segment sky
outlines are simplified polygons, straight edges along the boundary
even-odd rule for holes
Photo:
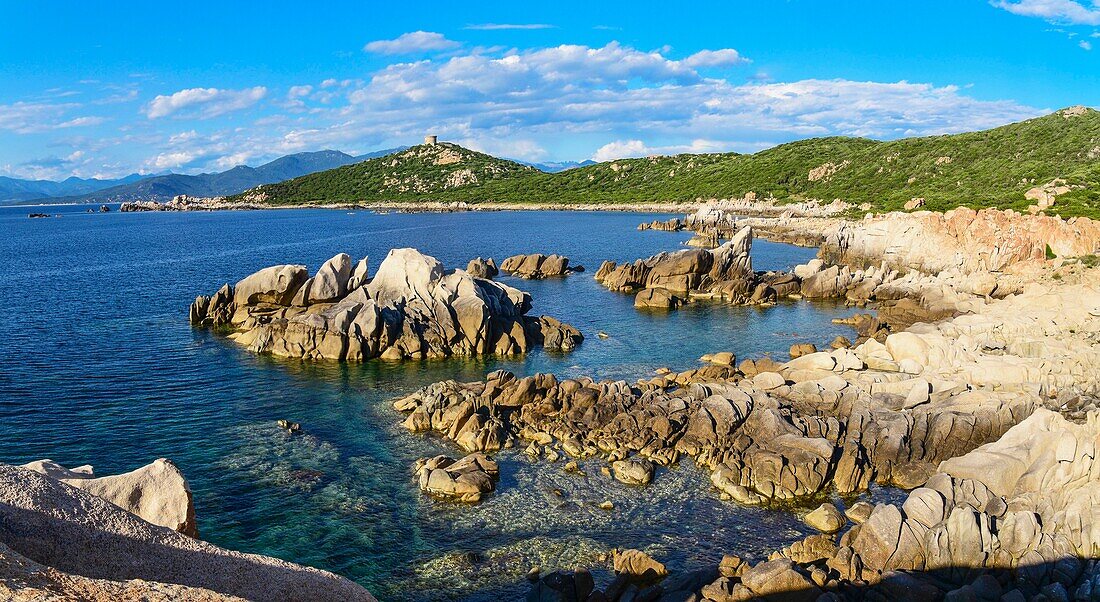
[[[534,162],[616,158],[685,152],[753,152],[792,140],[835,134],[889,139],[989,128],[1075,105],[1100,106],[1100,0],[927,0],[920,2],[769,0],[710,2],[376,2],[38,2],[0,1],[0,175],[25,178],[119,177],[132,173],[198,173],[259,164],[289,153],[334,149],[354,154],[419,143],[426,134],[499,156]]]

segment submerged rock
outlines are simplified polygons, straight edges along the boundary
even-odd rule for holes
[[[303,265],[272,266],[250,275],[231,288],[228,284],[211,297],[198,297],[189,309],[192,325],[231,329],[230,337],[255,352],[289,357],[359,361],[379,357],[386,359],[433,358],[455,355],[506,355],[524,353],[540,343],[549,349],[569,351],[584,339],[578,330],[547,316],[535,317],[526,315],[532,306],[529,294],[459,270],[447,272],[439,261],[412,249],[395,249],[389,253],[372,279],[368,277],[366,259],[354,264],[346,253],[333,257],[311,278]]]

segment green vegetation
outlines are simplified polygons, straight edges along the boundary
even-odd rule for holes
[[[415,147],[399,153],[254,189],[265,194],[268,203],[444,201],[562,204],[688,201],[700,198],[739,198],[750,192],[784,202],[842,199],[855,204],[869,203],[875,210],[900,210],[911,198],[925,198],[925,209],[944,210],[961,205],[976,208],[992,206],[1024,210],[1035,201],[1025,199],[1025,191],[1060,177],[1072,190],[1059,196],[1053,211],[1065,216],[1100,216],[1100,111],[1063,110],[1046,116],[985,131],[883,142],[857,138],[831,137],[788,143],[750,155],[728,154],[683,155],[620,160],[552,174],[448,144]],[[439,160],[443,155],[460,158],[452,163]]]

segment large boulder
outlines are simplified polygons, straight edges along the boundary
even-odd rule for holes
[[[500,272],[527,279],[540,279],[564,276],[572,271],[569,265],[569,258],[558,255],[529,254],[531,255],[517,255],[506,258],[500,265]]]
[[[473,453],[458,460],[442,455],[431,458],[423,458],[417,462],[416,472],[421,490],[428,494],[438,497],[466,503],[474,503],[480,501],[482,497],[495,489],[495,483],[499,476],[498,465],[482,453]]]
[[[241,306],[265,303],[280,305],[288,305],[298,290],[308,277],[308,271],[304,265],[278,265],[262,269],[239,281],[234,287],[234,299],[237,305]]]
[[[169,460],[161,458],[146,466],[124,474],[95,478],[91,466],[84,466],[69,470],[49,460],[42,460],[27,464],[23,467],[88,492],[144,519],[153,524],[166,527],[193,537],[198,536],[195,518],[195,511],[189,486],[181,471]]]
[[[240,598],[259,601],[273,601],[290,599],[374,601],[373,597],[362,587],[331,573],[269,557],[227,550],[146,521],[90,493],[30,470],[0,464],[0,543],[19,556],[52,569],[46,579],[59,581],[62,587],[76,587],[61,572],[97,581],[83,581],[79,599],[112,599],[112,593],[125,592],[120,598],[155,599],[159,592],[173,592],[203,600]],[[216,597],[198,597],[199,589],[216,593]],[[148,583],[128,583],[125,589],[120,583],[138,579]],[[142,594],[150,589],[152,598]]]

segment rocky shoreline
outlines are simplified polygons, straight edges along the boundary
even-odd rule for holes
[[[823,241],[821,259],[793,270],[791,295],[842,298],[855,305],[880,305],[894,328],[882,330],[870,316],[855,347],[837,344],[832,351],[794,350],[787,364],[748,359],[735,366],[733,353],[713,354],[705,367],[636,381],[559,380],[549,373],[520,378],[499,370],[480,382],[439,382],[393,402],[411,432],[434,432],[475,455],[518,446],[533,458],[601,459],[606,473],[627,485],[642,486],[661,477],[662,469],[688,457],[709,471],[716,496],[746,504],[809,504],[829,495],[851,495],[877,483],[912,490],[904,504],[849,508],[846,516],[827,503],[806,518],[824,532],[798,542],[753,567],[732,555],[712,569],[666,577],[611,563],[618,578],[604,590],[596,589],[587,570],[552,573],[539,578],[528,599],[594,600],[681,599],[724,601],[758,599],[824,600],[897,598],[908,599],[1095,600],[1100,594],[1100,490],[1098,380],[1089,368],[1100,358],[1100,278],[1077,257],[1092,255],[1100,241],[1100,228],[1088,220],[1063,220],[1008,211],[959,209],[945,214],[892,214],[851,222],[813,216],[683,221],[704,229],[729,220],[728,242],[713,251],[679,251],[624,265],[604,264],[595,277],[611,290],[642,290],[638,297],[683,293],[669,308],[694,297],[741,303],[766,300],[766,294],[745,294],[766,283],[747,261],[753,226],[805,242],[814,234]],[[642,228],[677,231],[673,221]],[[714,264],[740,266],[732,277]],[[722,294],[732,281],[739,295]]]
[[[1095,268],[1100,223],[997,210],[897,213],[848,220],[846,203],[782,205],[743,199],[710,203],[682,218],[645,224],[639,229],[696,232],[705,248],[680,250],[626,263],[604,262],[594,278],[609,290],[634,293],[636,307],[669,310],[694,301],[768,305],[789,298],[830,298],[879,311],[849,318],[859,338],[792,347],[790,361],[736,357],[736,350],[716,350],[699,366],[665,371],[631,382],[492,372],[479,381],[438,381],[392,401],[408,432],[438,436],[463,453],[422,458],[409,469],[424,496],[473,505],[509,486],[492,454],[519,449],[534,461],[564,460],[567,473],[596,470],[643,495],[681,461],[697,464],[717,500],[799,512],[819,533],[794,542],[753,565],[731,549],[719,565],[680,573],[640,550],[620,549],[589,565],[530,574],[530,600],[598,601],[685,600],[724,602],[750,600],[1100,600],[1100,376],[1100,275]],[[476,257],[464,270],[452,270],[413,249],[395,249],[370,276],[367,260],[337,254],[312,275],[301,265],[271,266],[195,301],[190,310],[191,324],[223,332],[254,352],[304,359],[415,359],[524,353],[537,346],[568,352],[584,339],[579,331],[548,316],[530,317],[531,295],[490,280],[498,271],[529,278],[558,277],[578,270],[564,256],[513,256],[500,264]],[[0,580],[0,592],[23,600],[56,590],[95,599],[373,599],[363,588],[329,573],[198,542],[189,488],[176,466],[162,459],[129,474],[97,478],[89,468],[68,469],[46,460],[21,468],[0,465],[0,566],[30,588],[24,593]],[[755,272],[751,260],[752,237],[761,233],[773,239],[820,247],[819,258],[786,272]],[[877,484],[908,490],[903,502],[890,504],[845,503]],[[615,577],[597,587],[590,570],[609,569]],[[197,574],[181,569],[185,556],[205,569]],[[188,201],[171,210],[199,210],[205,203]]]

